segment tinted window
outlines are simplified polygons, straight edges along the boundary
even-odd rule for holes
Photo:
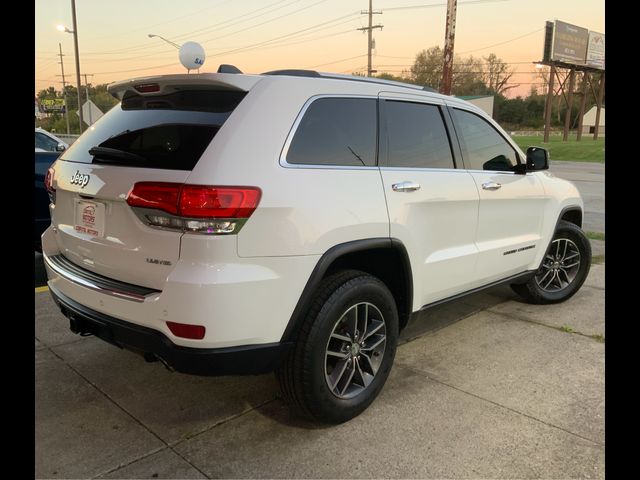
[[[46,151],[55,151],[58,144],[56,141],[44,134],[35,131],[35,147],[42,149]]]
[[[438,168],[454,168],[454,164],[449,141],[439,106],[423,104],[393,101],[385,101],[385,113],[387,133],[387,144],[388,166],[395,167]]]
[[[353,98],[322,98],[312,102],[306,111],[297,129],[286,155],[287,162],[293,164],[331,165],[344,166],[375,166],[377,112],[375,99]]]
[[[107,163],[137,167],[182,170],[191,170],[225,121],[245,96],[245,92],[186,90],[166,95],[146,96],[128,94],[121,103],[115,106],[79,138],[62,156],[62,160],[87,163]]]
[[[518,163],[515,151],[497,131],[493,126],[479,116],[472,113],[453,108],[456,125],[456,130],[461,141],[465,163],[468,169],[476,170],[509,171]]]

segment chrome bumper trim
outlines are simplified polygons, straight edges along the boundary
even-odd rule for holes
[[[160,291],[115,280],[99,275],[84,269],[74,264],[61,255],[55,255],[50,257],[42,255],[46,266],[59,275],[69,281],[89,289],[108,295],[137,302],[143,302],[149,297],[156,294],[161,293]]]

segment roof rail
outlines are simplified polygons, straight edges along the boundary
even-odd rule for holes
[[[317,71],[300,69],[283,69],[281,70],[276,70],[262,73],[262,75],[285,75],[289,76],[310,77],[319,77],[321,76]]]
[[[360,77],[351,75],[319,72],[313,70],[295,69],[284,69],[282,70],[276,70],[262,73],[262,75],[282,75],[303,77],[320,78],[344,80],[388,85],[393,86],[409,88],[415,90],[420,90],[439,93],[431,87],[418,85],[373,77]]]

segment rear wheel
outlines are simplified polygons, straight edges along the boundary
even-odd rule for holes
[[[560,302],[569,298],[577,292],[586,279],[590,268],[591,258],[591,248],[589,240],[578,226],[569,222],[561,221],[558,226],[540,267],[533,278],[523,284],[511,284],[512,289],[530,303],[543,304]]]
[[[395,355],[398,331],[398,316],[395,301],[388,289],[380,280],[366,273],[351,270],[340,272],[324,280],[316,293],[315,299],[300,329],[296,344],[276,373],[285,400],[304,414],[326,423],[341,423],[358,415],[372,403],[382,388],[389,374]]]

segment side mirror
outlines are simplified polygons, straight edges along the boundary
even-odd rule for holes
[[[539,147],[532,146],[527,149],[526,154],[526,162],[528,171],[534,171],[545,170],[549,168],[549,153],[546,149]]]
[[[66,146],[64,144],[60,143],[58,145],[57,143],[56,150],[58,152],[62,152],[66,150]]]

